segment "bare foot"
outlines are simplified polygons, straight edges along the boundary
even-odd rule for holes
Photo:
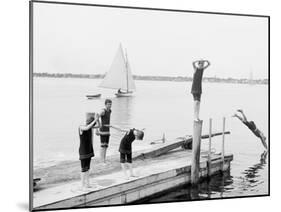
[[[92,189],[86,186],[83,186],[82,188],[81,186],[81,191],[86,192],[92,191],[90,190]]]
[[[102,161],[101,164],[102,166],[106,166],[108,164],[106,162]]]
[[[92,184],[88,184],[84,187],[86,187],[86,189],[92,189],[98,186]]]
[[[262,139],[261,140],[263,145],[266,150],[268,150],[267,143],[266,142],[266,138],[263,134],[262,136]]]

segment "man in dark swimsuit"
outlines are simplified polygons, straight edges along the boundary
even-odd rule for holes
[[[124,132],[126,133],[122,139],[121,140],[119,148],[120,156],[120,161],[123,172],[127,180],[129,177],[127,174],[126,164],[127,166],[128,164],[130,175],[130,177],[136,177],[133,172],[132,161],[132,144],[134,140],[143,140],[144,134],[145,133],[141,130],[135,129],[135,128],[128,130],[121,129],[115,126],[109,126],[119,131]]]
[[[242,116],[240,116],[236,113],[232,116],[238,118],[241,122],[247,126],[258,138],[260,138],[261,141],[266,150],[268,149],[266,142],[266,138],[262,132],[258,129],[253,121],[248,121],[247,118],[241,109],[237,110],[237,112],[241,113]]]
[[[210,64],[210,62],[206,60],[197,60],[199,61],[194,61],[193,64],[194,71],[192,85],[191,92],[193,96],[194,102],[194,119],[195,121],[199,121],[200,120],[199,117],[200,104],[202,91],[202,82],[203,72]]]
[[[79,153],[79,158],[81,162],[81,184],[83,189],[86,188],[91,188],[91,186],[89,180],[89,174],[90,168],[91,158],[94,157],[93,140],[92,128],[98,128],[99,126],[99,122],[98,115],[94,113],[87,113],[86,116],[86,125],[83,125],[79,126],[79,136],[80,140]]]
[[[99,115],[101,120],[101,125],[100,129],[98,133],[100,136],[101,146],[100,157],[103,163],[106,163],[106,152],[108,147],[110,136],[110,128],[106,125],[110,125],[110,121],[111,111],[112,102],[110,99],[106,99],[105,102],[105,108],[103,108]]]

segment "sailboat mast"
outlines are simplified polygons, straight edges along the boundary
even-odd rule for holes
[[[125,49],[126,63],[126,76],[127,88],[127,92],[129,92],[128,87],[129,87],[128,82],[129,81],[128,78],[128,61],[127,54],[127,50]]]

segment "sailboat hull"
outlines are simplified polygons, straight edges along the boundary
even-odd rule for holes
[[[124,93],[126,92],[122,93],[115,93],[116,97],[129,97],[133,96],[133,92]]]
[[[85,96],[89,99],[97,98],[101,97],[101,94],[96,94],[94,95],[87,95]]]

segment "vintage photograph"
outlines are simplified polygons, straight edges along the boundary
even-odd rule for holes
[[[30,201],[32,210],[65,209],[188,201],[261,196],[269,196],[269,17],[261,15],[229,14],[223,13],[144,8],[36,1],[30,1],[30,91],[31,105],[30,124],[32,131],[30,143]]]

